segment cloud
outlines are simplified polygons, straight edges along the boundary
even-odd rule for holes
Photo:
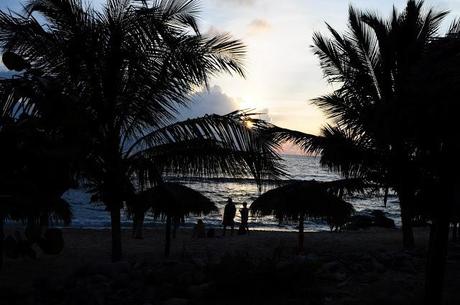
[[[224,34],[225,32],[219,28],[213,25],[212,25],[206,30],[205,35],[212,37],[212,36],[216,36]]]
[[[256,2],[258,0],[213,0],[220,3],[222,3],[229,4],[239,6],[253,6]]]
[[[269,113],[269,109],[268,108],[265,108],[261,109],[256,109],[250,112],[258,113],[257,117],[256,115],[255,117],[259,119],[265,120],[265,121],[270,123],[272,122],[272,118]]]
[[[195,93],[191,98],[192,102],[188,108],[182,108],[178,109],[180,115],[180,119],[184,119],[198,117],[203,116],[207,114],[216,114],[223,115],[229,113],[233,111],[238,110],[239,103],[237,99],[231,97],[225,94],[219,86],[212,86],[209,90],[205,90]]]
[[[265,32],[271,29],[271,25],[267,20],[263,19],[254,19],[249,23],[248,28],[250,33],[258,33]]]
[[[183,120],[190,118],[194,118],[212,114],[224,115],[237,110],[246,110],[257,114],[256,118],[262,119],[268,122],[272,121],[271,117],[270,117],[268,108],[260,109],[242,109],[241,104],[241,99],[232,97],[222,91],[221,87],[216,85],[207,90],[203,90],[192,95],[191,99],[192,101],[189,107],[182,107],[178,109],[179,114],[178,119]]]

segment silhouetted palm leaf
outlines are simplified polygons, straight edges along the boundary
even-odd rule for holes
[[[215,176],[219,175],[244,176],[252,175],[260,186],[262,179],[276,179],[286,175],[279,163],[280,159],[276,151],[279,147],[277,142],[265,136],[265,132],[270,128],[269,124],[251,117],[251,113],[239,112],[234,112],[224,116],[212,115],[176,123],[166,127],[153,131],[142,137],[130,147],[127,153],[132,159],[140,158],[149,159],[166,173],[171,174],[181,174],[197,176]],[[250,119],[253,127],[249,128],[245,124]]]
[[[10,82],[8,91],[0,102],[3,113],[25,113],[39,116],[49,111],[36,99],[14,95],[19,83],[29,82],[36,87],[51,80],[58,80],[62,97],[74,97],[84,129],[89,131],[90,136],[85,148],[89,151],[80,172],[107,205],[114,218],[115,231],[119,232],[119,208],[135,191],[137,183],[159,181],[163,173],[198,173],[203,176],[221,173],[234,175],[253,174],[259,183],[264,176],[279,176],[278,157],[274,151],[276,147],[268,138],[266,144],[258,132],[245,130],[242,118],[249,115],[215,116],[175,124],[178,105],[189,105],[191,91],[208,84],[208,77],[224,72],[244,76],[243,60],[246,50],[244,45],[227,34],[211,36],[201,35],[197,26],[198,7],[196,0],[167,0],[149,1],[109,0],[101,10],[96,10],[77,0],[34,0],[27,3],[25,15],[0,12],[0,47],[17,55],[31,65],[17,82]],[[202,141],[210,150],[199,149],[198,141]],[[37,22],[34,16],[46,19],[44,23]],[[134,143],[140,144],[132,149],[128,148]],[[185,151],[193,145],[193,150]]]

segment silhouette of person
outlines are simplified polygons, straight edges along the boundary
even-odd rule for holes
[[[226,205],[225,204],[223,219],[223,236],[227,235],[226,234],[226,230],[227,226],[231,226],[231,235],[233,235],[234,229],[234,220],[236,213],[236,208],[231,198],[228,198],[228,201]]]
[[[185,223],[185,221],[184,216],[173,216],[172,220],[173,224],[172,238],[175,239],[176,237],[176,233],[180,225]]]
[[[242,234],[249,234],[249,228],[248,224],[249,210],[247,207],[247,203],[245,201],[243,204],[243,207],[240,211],[241,220],[240,231],[242,231]]]
[[[206,232],[204,223],[200,218],[197,222],[197,223],[194,228],[192,237],[195,238],[206,238]]]

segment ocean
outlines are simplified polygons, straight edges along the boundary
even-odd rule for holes
[[[209,179],[207,180],[189,180],[183,184],[201,192],[216,203],[219,212],[200,217],[190,217],[186,219],[185,227],[192,227],[198,218],[202,218],[207,227],[213,227],[220,226],[222,218],[221,213],[226,202],[230,196],[237,205],[237,209],[241,208],[241,203],[246,202],[250,205],[260,194],[257,186],[252,179]],[[81,189],[71,189],[64,194],[63,198],[67,200],[71,205],[74,217],[70,226],[74,228],[84,228],[101,229],[110,227],[110,216],[102,204],[90,203],[91,195]],[[318,157],[306,156],[283,155],[287,171],[292,179],[299,180],[306,180],[329,181],[341,178],[338,175],[320,166]],[[400,216],[398,200],[394,194],[390,194],[386,207],[384,208],[383,195],[378,195],[371,197],[367,195],[355,195],[344,199],[353,204],[357,212],[367,209],[379,209],[384,211],[386,215],[394,220],[398,227],[400,223]],[[254,217],[250,216],[249,223],[251,229],[275,231],[293,231],[297,228],[295,224],[281,224],[273,217]],[[330,230],[325,221],[315,220],[305,222],[305,231],[312,232]],[[145,221],[145,227],[163,226],[162,221],[152,219],[151,215],[147,215]],[[122,227],[131,227],[132,222],[126,215],[122,213]],[[261,190],[264,192],[276,186],[266,186]],[[239,222],[239,213],[237,212],[236,222]]]

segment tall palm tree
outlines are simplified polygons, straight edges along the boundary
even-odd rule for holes
[[[334,126],[327,125],[322,130],[320,136],[307,135],[280,130],[279,138],[293,140],[303,146],[307,151],[321,153],[323,164],[337,170],[346,176],[360,176],[378,183],[385,187],[391,187],[398,193],[400,204],[404,247],[412,247],[414,243],[411,221],[414,198],[417,187],[417,167],[413,158],[415,147],[410,140],[415,132],[410,119],[414,106],[406,89],[410,79],[412,68],[418,64],[427,45],[436,34],[446,12],[437,12],[432,9],[423,12],[423,1],[409,0],[404,11],[399,13],[394,8],[392,16],[387,22],[373,14],[360,12],[350,7],[349,14],[348,30],[343,36],[328,25],[332,38],[327,38],[317,32],[314,36],[314,52],[319,58],[324,74],[330,83],[338,84],[338,88],[332,93],[315,99],[313,103],[323,109],[334,122]]]
[[[446,35],[432,40],[428,46],[421,65],[413,70],[413,82],[406,89],[415,96],[418,106],[415,111],[413,123],[417,131],[413,137],[418,149],[416,155],[419,165],[423,169],[421,177],[420,193],[425,196],[421,199],[427,202],[425,209],[432,221],[430,236],[426,277],[426,304],[442,304],[445,268],[448,246],[449,223],[455,221],[455,214],[460,204],[458,194],[458,190],[460,183],[458,176],[460,165],[458,158],[460,147],[458,140],[457,108],[460,83],[459,73],[460,59],[460,23],[455,21]]]
[[[110,211],[112,227],[112,258],[115,262],[121,258],[120,210],[136,189],[137,182],[160,177],[164,172],[177,173],[197,173],[203,175],[254,173],[259,178],[268,173],[279,174],[276,170],[278,158],[274,150],[276,144],[261,137],[257,128],[248,129],[243,122],[251,118],[243,113],[236,113],[225,116],[213,116],[175,123],[177,105],[189,105],[189,93],[208,82],[208,77],[220,72],[235,73],[244,77],[242,62],[245,51],[244,45],[226,34],[207,36],[200,33],[196,21],[198,9],[196,0],[162,0],[150,1],[108,0],[103,9],[98,11],[77,0],[31,0],[25,5],[26,15],[0,12],[0,47],[21,57],[29,64],[28,71],[39,71],[42,79],[59,78],[63,92],[77,93],[77,103],[91,136],[83,174]],[[14,103],[5,103],[7,111],[13,111],[18,104],[31,103],[26,99],[16,99]],[[205,143],[213,149],[208,149],[200,143]],[[28,111],[35,111],[35,107],[28,107]],[[40,14],[40,22],[34,18]]]

